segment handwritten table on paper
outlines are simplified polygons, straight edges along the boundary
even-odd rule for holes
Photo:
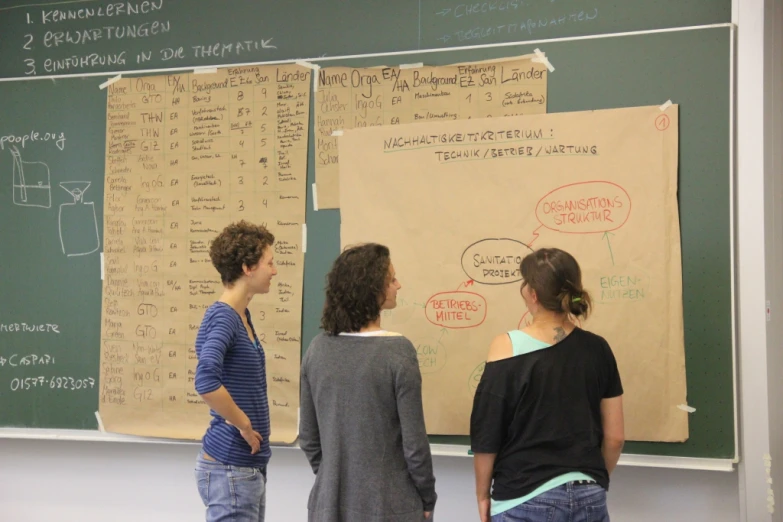
[[[332,136],[333,131],[383,125],[393,125],[429,121],[443,121],[547,113],[547,68],[533,55],[525,55],[518,58],[449,65],[412,68],[388,67],[362,68],[336,67],[322,68],[319,73],[315,104],[315,134],[316,180],[319,209],[339,208],[339,161],[336,137]]]
[[[278,272],[269,294],[257,296],[249,306],[257,333],[266,351],[268,388],[273,442],[294,442],[297,432],[303,274],[302,227],[305,216],[305,188],[311,70],[298,66],[225,68],[214,74],[189,74],[123,79],[108,87],[105,204],[105,273],[103,282],[100,411],[106,430],[137,435],[193,439],[201,438],[208,422],[208,408],[194,390],[196,358],[194,341],[204,312],[220,295],[223,286],[207,252],[211,241],[228,223],[242,219],[267,225],[276,237],[274,252]]]

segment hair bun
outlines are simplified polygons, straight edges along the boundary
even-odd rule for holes
[[[590,296],[583,290],[580,292],[576,292],[572,294],[568,308],[572,315],[576,317],[586,315],[590,309]]]
[[[585,316],[589,313],[591,302],[590,295],[584,290],[579,291],[565,292],[562,301],[562,307],[563,311],[576,317]]]

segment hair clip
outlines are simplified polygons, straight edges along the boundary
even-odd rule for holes
[[[574,297],[573,299],[572,297],[572,302],[580,302],[582,299],[579,297]]]

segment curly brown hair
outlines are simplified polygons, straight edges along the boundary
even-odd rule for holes
[[[222,231],[213,241],[210,247],[209,254],[213,265],[220,274],[223,284],[232,284],[243,275],[243,266],[252,267],[258,264],[264,253],[274,242],[274,235],[261,225],[256,225],[243,220],[226,226]]]
[[[525,284],[535,291],[538,299],[542,307],[550,311],[569,314],[575,317],[587,317],[590,311],[591,303],[590,294],[582,287],[581,272],[579,264],[573,256],[567,252],[556,248],[542,248],[529,254],[521,261],[520,270]]]
[[[323,330],[332,335],[337,335],[342,332],[356,332],[379,317],[385,296],[386,287],[389,281],[390,253],[388,247],[374,243],[368,243],[347,248],[338,256],[326,278],[326,297],[321,323]]]

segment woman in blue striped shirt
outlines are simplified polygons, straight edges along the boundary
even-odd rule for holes
[[[219,234],[210,247],[210,256],[214,266],[220,274],[224,290],[219,300],[209,307],[205,313],[196,340],[197,365],[195,383],[195,389],[209,406],[212,419],[204,436],[195,471],[198,491],[206,507],[206,522],[234,520],[263,522],[265,512],[266,468],[271,452],[268,440],[270,427],[266,379],[265,354],[254,329],[247,306],[254,295],[269,293],[272,277],[276,275],[272,245],[275,237],[263,227],[242,221],[228,226]]]

